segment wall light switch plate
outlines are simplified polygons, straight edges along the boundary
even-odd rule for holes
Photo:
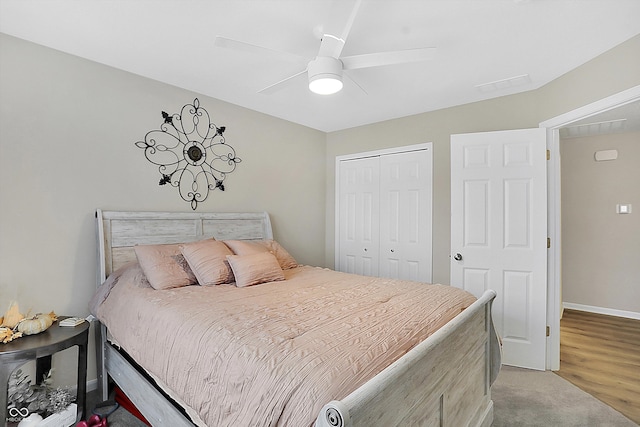
[[[616,213],[621,214],[627,214],[631,213],[632,209],[632,205],[630,204],[617,204],[616,207]]]

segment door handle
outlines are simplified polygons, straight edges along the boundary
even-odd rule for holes
[[[457,252],[454,256],[454,260],[459,261],[461,261],[463,259],[462,254],[458,253]]]

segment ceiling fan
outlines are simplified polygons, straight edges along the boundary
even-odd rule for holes
[[[391,51],[349,56],[341,56],[342,51],[354,20],[362,0],[356,0],[345,26],[340,35],[322,34],[319,50],[314,59],[302,58],[306,61],[309,61],[306,68],[286,78],[272,84],[257,92],[262,93],[272,93],[291,83],[293,79],[306,73],[308,77],[309,89],[315,93],[325,95],[333,94],[341,90],[343,86],[343,71],[429,60],[433,57],[436,48],[430,47]],[[252,52],[263,52],[268,51],[275,53],[272,49],[216,35],[214,46]],[[357,82],[350,78],[360,89],[367,93]]]

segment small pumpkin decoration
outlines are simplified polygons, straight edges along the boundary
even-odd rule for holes
[[[23,319],[18,323],[17,328],[18,331],[25,335],[32,335],[37,334],[44,331],[52,325],[57,319],[56,315],[53,311],[48,314],[44,314],[40,313],[32,317]]]

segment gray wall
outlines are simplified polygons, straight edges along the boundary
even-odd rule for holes
[[[538,127],[539,123],[603,98],[640,84],[640,35],[626,42],[538,89],[523,93],[373,124],[331,133],[327,135],[326,175],[327,179],[326,196],[326,265],[334,265],[335,249],[335,156],[396,146],[400,146],[432,141],[434,150],[433,229],[433,282],[449,283],[450,221],[450,153],[449,144],[451,134]]]
[[[271,215],[275,236],[301,263],[322,265],[324,260],[324,202],[325,198],[324,133],[56,51],[0,34],[0,312],[4,313],[10,300],[17,300],[24,311],[87,316],[87,303],[95,287],[96,269],[95,209],[118,210],[191,211],[190,205],[180,198],[175,187],[159,186],[158,169],[146,160],[135,142],[143,139],[146,132],[158,128],[162,121],[161,111],[176,112],[197,97],[218,126],[226,125],[226,140],[243,160],[225,182],[226,192],[212,192],[197,211],[268,211]],[[70,361],[68,368],[57,367],[57,372],[74,372],[73,358],[59,357]],[[90,359],[89,378],[95,378],[94,362]]]
[[[594,136],[561,140],[560,146],[562,162],[562,264],[563,298],[564,302],[640,313],[640,131],[606,136]],[[595,151],[615,149],[619,152],[617,160],[596,162],[594,156]],[[632,214],[616,214],[616,204],[633,204]]]
[[[540,122],[640,83],[640,35],[541,88],[530,92],[326,134],[259,113],[0,34],[0,268],[0,311],[4,311],[10,300],[17,299],[25,311],[55,311],[60,314],[86,315],[96,276],[94,209],[190,211],[190,206],[179,198],[174,188],[159,187],[157,171],[133,144],[161,123],[160,111],[174,112],[197,97],[218,125],[227,126],[225,136],[243,161],[226,182],[227,192],[213,192],[199,210],[216,211],[267,211],[271,214],[276,238],[302,263],[332,266],[334,258],[334,168],[336,155],[428,142],[434,142],[434,282],[449,282],[449,137],[456,133],[537,127]],[[73,358],[63,355],[54,359],[55,377],[74,378]],[[95,378],[95,364],[90,360],[89,378]]]

